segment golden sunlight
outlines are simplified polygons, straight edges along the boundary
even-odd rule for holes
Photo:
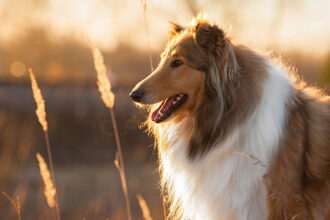
[[[310,53],[320,53],[325,54],[330,46],[330,32],[329,28],[330,22],[328,14],[330,4],[327,0],[280,3],[283,1],[270,0],[266,1],[236,1],[229,3],[214,1],[174,1],[148,1],[147,9],[150,31],[151,48],[157,50],[164,45],[170,26],[168,21],[174,21],[184,25],[195,15],[200,12],[208,12],[210,21],[218,23],[231,34],[238,37],[242,42],[261,49],[279,47],[286,50],[297,49]],[[132,45],[143,50],[145,46],[145,35],[143,29],[143,8],[139,0],[133,1],[117,1],[113,0],[103,1],[86,0],[82,1],[74,0],[70,1],[60,0],[51,1],[47,0],[38,3],[19,0],[14,4],[7,0],[7,3],[0,4],[0,12],[4,12],[0,24],[2,28],[0,40],[10,40],[29,27],[45,27],[55,40],[58,37],[69,36],[86,43],[86,36],[90,37],[103,49],[113,50],[123,43]],[[31,13],[21,13],[27,8]]]
[[[307,149],[330,154],[326,137],[329,119],[327,114],[329,103],[322,103],[330,97],[330,0],[0,0],[0,219],[107,220],[234,219],[265,219],[270,206],[272,213],[278,213],[292,220],[298,211],[307,215],[310,210],[319,210],[319,215],[327,199],[322,193],[326,191],[327,183],[322,183],[329,171],[323,167],[330,158],[304,160],[305,141],[312,144]],[[305,171],[316,164],[322,167],[310,175],[325,177],[321,180],[301,179]],[[299,198],[317,198],[314,201],[299,201],[289,195],[297,194]],[[290,196],[272,199],[272,190]],[[288,210],[282,204],[281,198],[291,202]],[[320,190],[307,190],[316,184]],[[309,137],[322,137],[308,142]],[[320,91],[309,86],[314,84]],[[281,159],[289,162],[283,165]],[[274,203],[266,207],[266,202]]]

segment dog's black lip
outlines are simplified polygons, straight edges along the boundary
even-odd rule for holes
[[[163,117],[156,121],[153,122],[158,123],[159,123],[164,121],[168,119],[172,114],[174,112],[183,104],[185,103],[188,98],[188,95],[186,94],[182,94],[184,95],[178,104],[177,104],[169,109],[167,114]],[[159,108],[161,108],[162,105],[161,104]],[[166,101],[165,99],[162,103],[165,101]]]

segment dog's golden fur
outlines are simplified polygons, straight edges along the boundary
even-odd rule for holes
[[[217,143],[222,141],[238,126],[246,121],[260,103],[263,90],[262,86],[267,77],[267,67],[265,63],[266,58],[259,55],[246,47],[234,45],[224,32],[215,25],[210,25],[206,19],[195,19],[192,24],[184,28],[175,24],[167,47],[162,55],[162,59],[158,68],[148,77],[139,83],[135,88],[143,88],[146,98],[140,103],[149,105],[151,112],[159,102],[177,93],[184,93],[190,95],[186,103],[175,112],[174,116],[167,121],[159,124],[152,122],[149,117],[146,123],[150,132],[154,135],[159,152],[159,159],[176,140],[169,137],[169,130],[185,119],[185,131],[179,134],[190,140],[186,156],[191,160],[197,160],[210,150]],[[330,219],[330,112],[329,97],[315,89],[300,86],[291,81],[292,86],[286,106],[285,121],[277,149],[273,156],[264,179],[268,192],[267,199],[269,220],[286,219]],[[181,59],[186,64],[176,70],[171,69],[168,63],[177,58]],[[172,207],[172,213],[176,211],[179,207]]]

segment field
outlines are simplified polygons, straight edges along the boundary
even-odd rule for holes
[[[47,131],[50,143],[55,179],[59,210],[61,219],[120,219],[127,219],[126,201],[122,186],[120,159],[116,154],[118,147],[110,108],[104,104],[97,86],[97,75],[88,38],[90,38],[103,54],[106,70],[105,75],[110,80],[115,98],[113,109],[116,120],[124,164],[132,219],[144,219],[138,200],[136,195],[142,195],[150,210],[150,214],[153,219],[163,219],[162,197],[159,187],[159,176],[157,168],[157,152],[153,146],[153,139],[146,134],[140,124],[146,119],[146,112],[136,108],[127,95],[136,83],[150,73],[150,57],[155,68],[159,60],[159,54],[166,44],[166,39],[170,26],[166,25],[168,20],[177,20],[187,22],[196,11],[209,10],[210,20],[216,20],[215,11],[225,6],[228,13],[238,14],[237,4],[241,1],[225,5],[211,1],[208,6],[202,7],[203,1],[179,1],[180,8],[175,8],[175,1],[164,5],[151,1],[130,3],[123,1],[122,5],[113,1],[105,2],[97,1],[98,8],[93,11],[103,13],[116,7],[119,11],[132,10],[124,13],[136,13],[139,19],[134,25],[126,21],[128,16],[107,15],[114,20],[121,20],[126,26],[112,33],[115,37],[108,35],[110,40],[103,36],[104,27],[86,28],[88,33],[80,34],[84,28],[75,30],[69,26],[65,28],[37,22],[40,11],[51,14],[48,9],[53,7],[49,0],[47,4],[39,1],[29,4],[21,0],[15,1],[20,7],[8,0],[0,4],[0,9],[2,13],[1,18],[12,21],[12,25],[3,25],[4,31],[0,35],[0,190],[20,203],[20,215],[22,219],[56,219],[56,208],[50,208],[44,194],[44,185],[36,156],[37,152],[44,158],[51,172],[44,132],[35,111],[37,107],[33,96],[28,68],[32,68],[44,100],[48,126]],[[263,50],[272,50],[297,69],[297,73],[309,83],[323,88],[329,93],[330,69],[329,32],[321,33],[316,43],[308,42],[305,48],[290,38],[274,36],[266,43],[260,40],[249,41],[248,33],[232,28],[236,36],[245,35],[244,42]],[[17,219],[17,211],[7,197],[0,194],[0,219]],[[274,0],[274,23],[274,31],[287,30],[285,17]],[[227,22],[240,27],[248,25],[224,13]],[[309,5],[285,5],[285,10],[292,11],[297,7],[308,11]],[[73,19],[68,19],[69,25],[84,25]],[[86,4],[81,13],[86,11],[91,1],[85,1],[82,5]],[[180,17],[172,14],[181,10],[185,12]],[[37,18],[27,19],[26,14],[34,14]],[[320,29],[324,30],[327,23],[320,23]],[[158,34],[156,26],[162,30],[162,38]],[[14,16],[23,18],[18,22]],[[257,1],[252,1],[251,6],[255,5]],[[266,33],[261,39],[269,37]],[[12,31],[16,28],[24,31]],[[10,14],[10,9],[16,14]],[[96,25],[97,21],[89,23]],[[115,166],[119,162],[119,169]],[[319,47],[320,42],[325,43]],[[73,7],[71,2],[68,7]],[[132,37],[136,33],[136,38]]]

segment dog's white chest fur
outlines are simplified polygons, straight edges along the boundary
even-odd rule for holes
[[[266,169],[253,164],[254,162],[228,149],[230,144],[236,145],[234,137],[226,143],[228,147],[219,148],[211,151],[206,155],[201,158],[196,158],[196,161],[190,161],[187,158],[182,146],[179,142],[172,146],[171,152],[163,157],[163,175],[169,185],[170,191],[170,196],[172,197],[174,205],[182,209],[178,213],[182,214],[181,219],[265,219],[266,211],[265,191],[262,179]]]
[[[164,127],[167,138],[172,143],[168,150],[161,154],[161,160],[163,172],[163,182],[168,188],[169,196],[172,200],[172,214],[176,214],[180,219],[200,220],[237,219],[252,220],[267,219],[266,189],[264,177],[272,155],[278,149],[278,141],[281,134],[282,126],[285,119],[285,104],[290,92],[290,85],[288,80],[277,67],[271,66],[269,70],[269,76],[263,86],[263,92],[262,99],[259,105],[251,115],[247,121],[237,126],[231,134],[223,141],[215,146],[208,152],[192,160],[187,157],[188,140],[182,134],[185,130],[185,122],[169,128]],[[236,153],[245,152],[261,161],[258,165],[254,159]]]

